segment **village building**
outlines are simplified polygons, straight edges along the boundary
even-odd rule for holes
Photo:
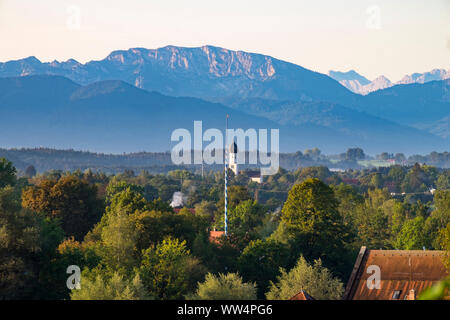
[[[295,295],[288,300],[315,300],[314,298],[309,295],[306,291],[302,290]]]
[[[216,231],[215,228],[212,232],[211,230],[209,236],[209,241],[215,243],[219,243],[219,239],[226,234],[225,233],[224,231]]]
[[[236,142],[234,142],[230,145],[229,150],[229,160],[228,167],[234,174],[236,176],[240,173],[237,158],[238,150]],[[263,177],[260,170],[253,170],[251,171],[247,171],[245,172],[246,174],[252,182],[261,183],[263,182]]]
[[[445,251],[425,250],[370,250],[363,246],[359,253],[343,296],[343,300],[414,300],[419,296],[421,292],[448,276],[443,261],[445,255]]]

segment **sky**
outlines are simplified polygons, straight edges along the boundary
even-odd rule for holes
[[[297,0],[126,0],[0,0],[0,62],[32,56],[46,62],[55,60],[62,61],[73,58],[80,62],[103,59],[113,50],[126,49],[134,47],[157,48],[169,45],[193,47],[205,45],[213,45],[225,48],[265,54],[294,63],[315,71],[326,73],[330,70],[347,71],[352,69],[372,80],[382,74],[395,82],[406,74],[429,71],[435,68],[450,69],[450,0],[311,0],[307,1]]]

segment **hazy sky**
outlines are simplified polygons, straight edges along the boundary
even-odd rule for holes
[[[0,62],[34,55],[42,61],[63,60],[74,58],[81,62],[102,59],[113,50],[135,47],[157,48],[167,45],[189,46],[214,45],[233,49],[266,54],[301,65],[306,68],[325,73],[330,69],[344,71],[354,69],[371,80],[382,73],[395,82],[408,73],[429,71],[434,68],[450,68],[450,0],[342,0],[312,0],[308,1],[294,0],[228,0],[224,1],[210,0],[39,0],[0,0]]]

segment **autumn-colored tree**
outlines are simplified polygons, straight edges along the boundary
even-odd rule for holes
[[[56,261],[56,248],[63,238],[63,231],[55,222],[31,211],[20,207],[20,198],[11,187],[0,189],[0,299],[60,299],[64,297],[57,280],[59,275],[64,276],[64,271]]]
[[[85,235],[99,219],[102,211],[102,203],[97,197],[97,188],[71,175],[63,177],[57,181],[48,179],[42,180],[39,185],[26,188],[22,194],[22,206],[31,210],[44,213],[49,217],[59,220],[66,236],[74,236],[76,240],[81,240]]]

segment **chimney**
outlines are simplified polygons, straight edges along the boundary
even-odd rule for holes
[[[413,289],[412,288],[409,292],[407,300],[416,300],[416,291]]]

